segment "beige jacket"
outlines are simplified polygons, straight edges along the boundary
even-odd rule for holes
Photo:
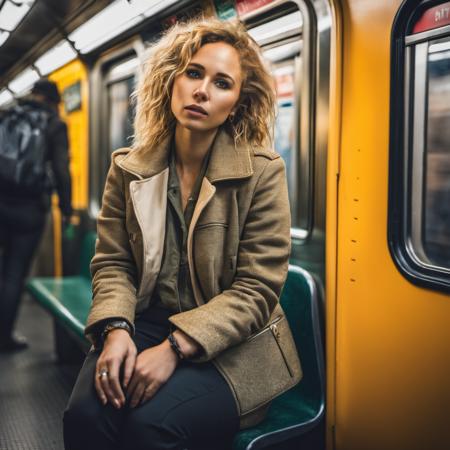
[[[262,419],[271,399],[295,384],[301,377],[301,370],[292,336],[278,301],[287,274],[290,245],[290,217],[284,163],[277,153],[269,150],[256,150],[242,146],[235,146],[231,137],[220,129],[213,146],[210,162],[201,188],[188,233],[188,261],[197,308],[172,315],[169,320],[204,348],[198,362],[212,360],[230,385],[240,414],[242,428],[253,425]],[[167,194],[169,138],[155,148],[136,151],[120,149],[113,153],[98,221],[98,238],[91,268],[93,279],[93,300],[85,332],[92,341],[95,323],[110,317],[123,317],[133,324],[136,315],[148,307],[161,264],[164,242]]]

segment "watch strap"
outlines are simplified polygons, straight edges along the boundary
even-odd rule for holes
[[[130,335],[131,336],[132,335],[132,331],[130,326],[127,321],[123,320],[113,320],[109,322],[108,322],[104,328],[101,336],[103,341],[105,340],[109,332],[115,329],[123,329],[127,331]]]

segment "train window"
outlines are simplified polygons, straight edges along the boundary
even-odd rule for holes
[[[448,290],[450,286],[450,18],[450,1],[430,8],[415,9],[403,39],[404,45],[404,88],[396,92],[403,92],[403,102],[393,99],[393,107],[403,103],[403,135],[396,133],[399,117],[393,110],[391,129],[392,142],[391,149],[390,202],[389,230],[391,249],[399,267],[408,278],[419,284]],[[400,141],[402,152],[394,151]]]
[[[423,193],[423,212],[419,226],[423,230],[415,246],[423,249],[426,261],[438,266],[450,268],[450,37],[443,40],[430,42],[426,56],[426,64],[428,77],[427,84],[428,93],[425,108],[427,112],[424,154]]]
[[[291,2],[285,2],[286,11],[275,11],[275,17],[262,19],[254,18],[255,26],[249,28],[249,33],[262,48],[264,55],[270,62],[276,85],[277,97],[277,113],[274,134],[274,145],[276,150],[285,161],[286,167],[293,228],[293,233],[298,237],[303,238],[307,236],[309,208],[305,208],[305,203],[310,202],[312,193],[309,189],[310,160],[309,155],[311,146],[302,144],[300,133],[300,100],[301,71],[303,19],[297,5]],[[305,197],[300,198],[298,192],[303,192]],[[305,85],[303,91],[309,91]]]
[[[290,204],[294,205],[296,200],[297,178],[297,151],[295,121],[297,114],[295,91],[296,79],[296,72],[295,68],[300,48],[300,45],[296,45],[288,44],[265,52],[268,59],[275,61],[277,56],[295,52],[294,57],[284,58],[279,62],[274,62],[273,67],[273,74],[276,82],[277,100],[277,113],[274,134],[274,145],[276,150],[284,160],[286,165]]]
[[[134,87],[134,77],[126,78],[128,79],[113,83],[108,88],[108,97],[110,106],[109,131],[109,146],[111,151],[121,147],[128,146],[130,145],[133,131],[132,126],[133,113],[129,99]]]
[[[104,185],[111,160],[111,153],[118,148],[130,146],[132,142],[134,114],[134,110],[130,96],[134,90],[140,61],[138,56],[142,50],[142,44],[136,40],[107,53],[99,58],[92,70],[91,79],[91,132],[90,137],[92,148],[90,164],[90,212],[95,218],[100,208]]]
[[[134,112],[131,104],[130,97],[134,89],[135,83],[135,72],[138,66],[138,58],[135,57],[111,67],[106,78],[108,98],[109,126],[109,154],[113,151],[121,147],[128,146],[132,143],[133,127]]]

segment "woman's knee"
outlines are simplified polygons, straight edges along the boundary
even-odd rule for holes
[[[115,448],[117,442],[120,438],[120,425],[123,420],[122,413],[109,405],[105,406],[92,402],[85,402],[80,401],[70,401],[68,406],[63,415],[63,426],[65,450],[86,450],[104,448]]]
[[[63,418],[64,430],[79,430],[86,430],[86,428],[97,427],[100,421],[99,422],[100,415],[98,410],[95,406],[83,401],[71,399],[64,413]]]
[[[167,425],[163,419],[156,414],[152,416],[147,414],[140,414],[133,411],[127,418],[125,426],[122,433],[123,442],[122,443],[122,448],[133,448],[133,450],[183,450],[186,446],[184,444],[185,440],[181,434],[175,429]]]

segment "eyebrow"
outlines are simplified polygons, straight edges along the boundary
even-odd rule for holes
[[[235,84],[235,80],[229,75],[225,73],[221,72],[218,72],[217,75],[223,77],[230,79],[230,81],[234,84]],[[189,66],[193,66],[200,69],[204,71],[205,69],[206,68],[202,65],[198,63],[189,63]]]

